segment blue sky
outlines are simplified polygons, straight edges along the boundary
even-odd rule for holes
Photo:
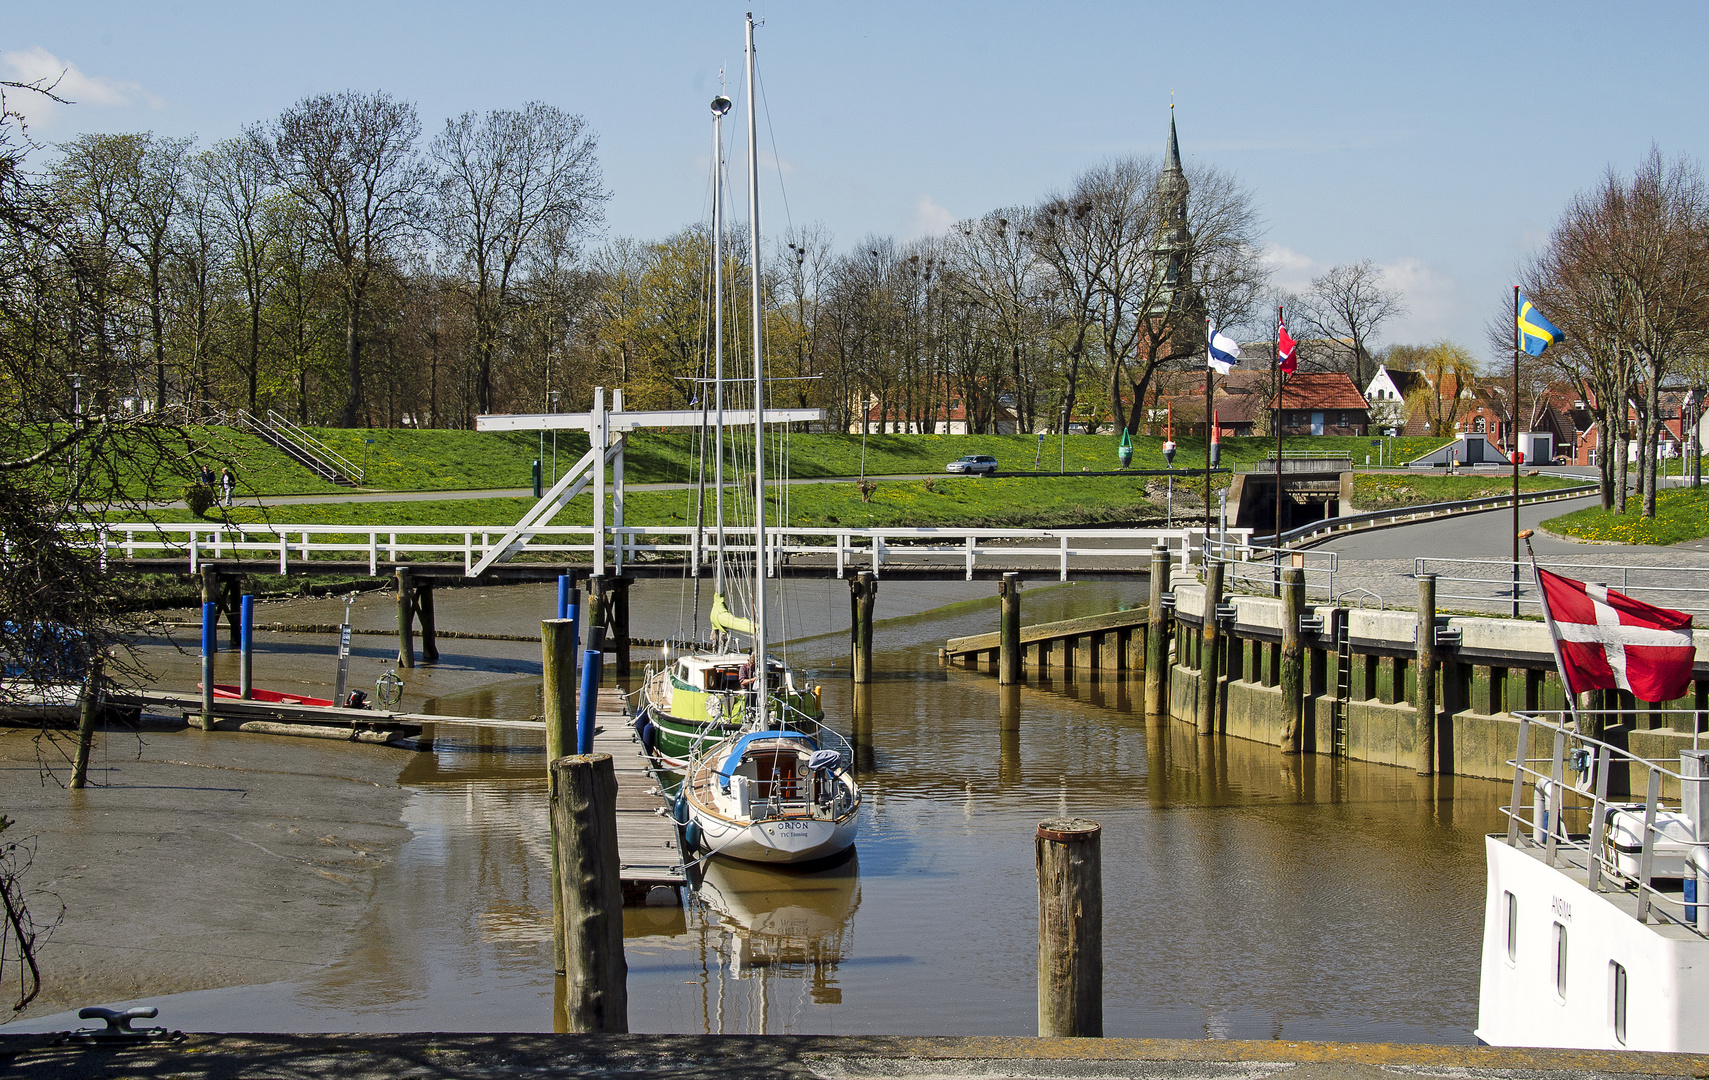
[[[843,250],[870,233],[916,237],[997,207],[1031,202],[1109,155],[1161,153],[1173,90],[1184,156],[1228,168],[1250,188],[1263,215],[1279,283],[1296,288],[1333,263],[1372,258],[1405,295],[1412,313],[1384,329],[1385,342],[1453,338],[1487,359],[1482,327],[1507,304],[1512,269],[1544,239],[1567,199],[1611,168],[1628,172],[1655,142],[1668,155],[1706,156],[1704,42],[1709,6],[1681,3],[1052,3],[511,3],[68,3],[12,6],[0,27],[0,77],[23,78],[71,67],[63,89],[78,105],[32,110],[32,133],[48,143],[85,131],[148,130],[215,141],[319,91],[382,89],[417,103],[429,136],[451,115],[540,99],[583,114],[600,137],[611,234],[656,238],[704,216],[710,100],[722,66],[739,90],[744,10],[766,20],[758,33],[761,76],[780,165],[765,188],[764,226],[774,236],[786,222],[779,175],[793,223],[823,222]]]

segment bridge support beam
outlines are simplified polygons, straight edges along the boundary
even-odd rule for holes
[[[851,580],[851,646],[853,666],[853,681],[857,684],[870,684],[873,635],[872,621],[878,584],[876,574],[864,570]]]
[[[631,670],[630,643],[629,587],[634,579],[630,576],[611,574],[595,574],[588,578],[587,602],[588,606],[587,623],[590,643],[592,631],[596,628],[603,628],[606,632],[604,639],[614,656],[614,672],[619,675],[628,675]]]
[[[429,582],[422,582],[415,585],[415,597],[414,606],[421,634],[421,649],[423,663],[433,663],[438,661],[439,657],[436,641],[436,619],[435,615],[433,585]]]
[[[1167,671],[1169,659],[1168,614],[1163,603],[1163,596],[1169,592],[1171,561],[1168,547],[1159,543],[1151,552],[1149,606],[1146,632],[1144,710],[1147,715],[1160,715],[1167,712]]]
[[[999,595],[1001,599],[1001,621],[999,635],[999,682],[1002,686],[1022,681],[1021,609],[1020,596],[1020,574],[1013,572],[1005,572],[999,586]]]
[[[412,571],[407,567],[401,566],[396,569],[398,646],[397,665],[406,669],[413,669],[415,660],[413,628],[414,618],[414,595]]]

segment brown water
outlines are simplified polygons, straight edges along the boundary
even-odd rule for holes
[[[935,652],[946,638],[996,628],[990,585],[883,583],[876,640],[876,681],[857,698],[848,678],[847,587],[835,582],[792,585],[790,661],[823,686],[827,713],[855,735],[865,800],[856,858],[812,875],[738,865],[713,870],[709,888],[688,908],[625,911],[631,1030],[649,1032],[1031,1034],[1036,1030],[1034,828],[1041,818],[1071,813],[1103,823],[1105,1029],[1108,1035],[1472,1042],[1484,876],[1481,834],[1498,827],[1499,785],[1310,757],[1285,759],[1273,748],[1235,740],[1199,740],[1188,726],[1137,715],[1138,687],[1116,678],[1057,681],[1004,690],[990,676],[940,667]],[[527,735],[444,732],[434,752],[413,757],[399,780],[411,792],[403,822],[414,834],[381,873],[359,949],[293,982],[150,999],[175,1028],[243,1030],[550,1030],[559,990],[552,975],[542,748]],[[442,665],[409,673],[409,706],[460,715],[529,716],[539,711],[538,645],[444,640]],[[552,602],[546,588],[441,591],[437,599],[441,628],[530,634]],[[329,683],[327,638],[270,638],[256,658],[259,685]],[[1140,602],[1140,584],[1096,583],[1027,591],[1026,620],[1043,621]],[[685,628],[683,589],[663,582],[636,585],[634,633],[659,637]],[[341,605],[328,601],[260,614],[257,620],[332,621]],[[395,647],[382,638],[357,638],[359,670],[369,682]],[[386,601],[366,598],[356,616],[384,626]],[[158,656],[162,666],[193,670],[193,659]]]

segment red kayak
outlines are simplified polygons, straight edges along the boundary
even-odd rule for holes
[[[267,703],[326,707],[333,705],[332,700],[303,695],[294,695],[258,688],[252,688],[250,700]],[[240,686],[228,684],[214,684],[213,693],[216,698],[242,699]]]

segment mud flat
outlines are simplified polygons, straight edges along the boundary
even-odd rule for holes
[[[49,918],[64,905],[64,917],[41,950],[43,991],[20,1017],[46,1015],[87,1005],[194,990],[289,980],[338,959],[350,950],[375,888],[376,873],[411,835],[400,819],[408,795],[397,780],[411,752],[388,747],[195,730],[110,735],[98,742],[87,789],[66,790],[69,769],[49,747],[55,775],[44,776],[31,730],[0,728],[0,806],[16,823],[5,835],[35,848],[27,880],[33,913]]]

